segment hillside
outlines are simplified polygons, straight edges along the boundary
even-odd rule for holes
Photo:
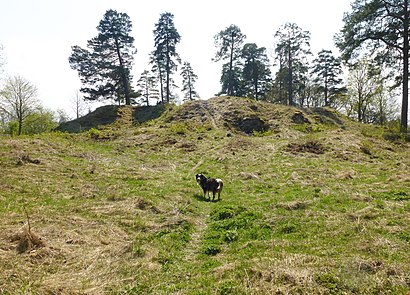
[[[30,137],[0,138],[0,294],[359,294],[407,294],[410,290],[410,143],[384,140],[385,129],[355,123],[329,109],[304,110],[231,97],[219,97],[177,106],[158,106],[148,109],[121,108],[111,111],[111,119],[103,123],[93,114],[81,124],[83,133],[54,133]],[[220,200],[213,202],[204,197],[194,178],[196,173],[222,178],[225,184]]]

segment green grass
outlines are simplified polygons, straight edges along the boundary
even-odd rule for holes
[[[236,130],[226,130],[217,113],[214,121],[203,122],[182,107],[169,109],[165,116],[132,129],[101,129],[98,138],[89,136],[91,131],[74,135],[59,133],[17,138],[0,138],[0,145],[0,293],[8,294],[226,294],[405,294],[410,291],[410,206],[409,187],[410,147],[404,141],[399,144],[385,140],[369,127],[346,122],[346,128],[320,128],[312,134],[285,124],[294,112],[246,100],[256,108],[240,107],[277,115],[284,123],[275,132],[248,136]],[[24,207],[28,214],[32,231],[42,238],[47,246],[18,255],[13,236],[21,232],[27,221]],[[194,175],[199,172],[223,179],[225,186],[220,200],[213,202],[203,198],[201,189],[195,183]],[[303,144],[312,140],[325,147],[323,154],[287,148],[290,143]],[[210,100],[208,108],[224,103],[228,107],[234,108],[235,100]],[[38,164],[18,161],[23,154],[39,160]],[[178,112],[184,115],[184,121],[179,121]],[[199,112],[192,103],[189,110]],[[363,152],[364,145],[371,153]]]

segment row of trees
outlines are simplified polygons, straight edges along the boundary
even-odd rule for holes
[[[310,33],[303,30],[293,23],[287,23],[276,32],[275,63],[277,70],[273,78],[270,71],[271,66],[264,47],[259,48],[256,44],[252,43],[243,44],[246,37],[237,26],[233,25],[218,33],[215,37],[215,43],[217,51],[214,61],[224,61],[221,79],[222,89],[220,94],[251,97],[257,99],[263,99],[286,104],[303,106],[322,105],[330,106],[335,95],[343,92],[344,88],[340,87],[342,70],[340,61],[333,56],[330,50],[322,50],[313,62],[313,66],[309,66],[310,48]],[[316,94],[312,93],[313,83],[316,88]],[[323,97],[324,101],[318,101]]]
[[[339,108],[360,121],[383,123],[394,115],[393,89],[402,84],[401,131],[407,131],[408,95],[409,6],[408,0],[356,0],[352,5],[353,11],[344,17],[345,24],[336,38],[336,43],[342,53],[342,58],[335,57],[330,50],[322,50],[314,58],[310,49],[310,33],[303,30],[294,23],[287,23],[275,33],[274,64],[272,68],[265,48],[252,43],[245,43],[246,35],[242,33],[239,27],[232,25],[215,35],[216,52],[214,62],[222,62],[221,90],[218,94],[241,96],[298,106],[329,106]],[[151,100],[169,102],[173,96],[173,91],[176,87],[173,77],[179,65],[183,64],[181,74],[183,78],[182,90],[186,99],[193,99],[199,96],[194,87],[197,78],[189,62],[182,62],[175,48],[182,38],[175,27],[172,13],[162,13],[154,31],[154,48],[150,56],[151,69],[143,72],[137,83],[137,91],[133,90],[131,70],[136,49],[133,44],[134,40],[130,35],[132,26],[129,18],[126,14],[108,10],[99,24],[97,37],[88,41],[87,50],[75,45],[69,59],[71,67],[77,70],[84,86],[81,90],[89,100],[112,98],[121,103],[132,104],[139,98],[140,102],[148,105]],[[348,80],[343,80],[343,65],[348,71]],[[401,61],[402,67],[401,75],[397,75],[397,70]],[[273,75],[271,69],[275,69]]]
[[[215,61],[223,60],[221,80],[222,89],[220,94],[246,96],[299,106],[330,106],[342,109],[348,114],[363,122],[384,123],[395,115],[394,90],[401,86],[402,94],[400,127],[402,132],[407,132],[408,124],[409,39],[410,15],[409,0],[355,0],[352,4],[352,12],[345,14],[343,27],[335,38],[337,47],[341,50],[342,58],[335,58],[329,50],[321,50],[310,65],[310,33],[301,29],[295,24],[287,23],[276,32],[275,60],[276,72],[271,78],[265,48],[259,48],[254,44],[244,44],[245,36],[237,26],[232,25],[214,37],[217,50]],[[342,62],[348,70],[348,79],[342,86]]]
[[[84,99],[97,100],[110,98],[120,103],[130,104],[135,103],[137,98],[141,98],[141,102],[148,104],[153,99],[163,102],[169,102],[172,98],[172,89],[176,86],[172,77],[182,60],[176,50],[176,46],[180,41],[181,37],[175,27],[172,13],[162,13],[153,31],[155,47],[150,56],[151,71],[144,70],[137,84],[138,90],[134,90],[132,83],[133,77],[131,73],[134,55],[137,52],[134,45],[134,39],[130,34],[133,26],[128,15],[114,10],[108,10],[97,27],[98,35],[87,42],[87,50],[78,46],[73,46],[69,62],[72,68],[77,70],[83,85],[81,91],[86,95]],[[193,99],[198,96],[193,85],[197,78],[189,62],[184,62],[182,69],[183,85],[182,89],[187,99]]]
[[[275,61],[276,71],[272,77],[265,47],[258,48],[256,44],[243,44],[246,36],[234,24],[215,35],[215,43],[218,50],[214,61],[224,61],[221,79],[222,90],[219,94],[250,97],[278,103],[308,107],[329,106],[342,110],[350,116],[362,122],[371,123],[385,123],[389,120],[394,119],[396,113],[394,97],[389,95],[386,86],[386,80],[382,77],[380,67],[374,62],[364,59],[348,66],[348,78],[344,84],[342,60],[334,57],[331,50],[321,50],[313,60],[310,48],[310,33],[303,30],[293,23],[287,23],[276,32]]]

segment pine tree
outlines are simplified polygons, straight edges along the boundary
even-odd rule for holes
[[[199,96],[195,89],[194,84],[198,78],[196,74],[194,73],[192,68],[189,62],[184,62],[181,70],[181,74],[182,78],[183,78],[182,83],[183,86],[182,91],[184,94],[184,98],[188,100],[193,100]]]
[[[240,77],[240,62],[242,45],[246,37],[236,25],[232,25],[224,30],[219,32],[214,38],[215,42],[215,46],[217,47],[217,52],[213,61],[228,60],[223,66],[221,78],[222,89],[220,94],[234,95],[239,96],[241,95],[240,91],[241,87],[240,86],[241,82],[240,78],[238,80],[238,76]]]
[[[177,64],[181,62],[179,56],[176,50],[176,46],[180,41],[181,38],[175,27],[173,20],[174,16],[173,14],[167,12],[160,15],[160,18],[153,31],[154,35],[155,50],[153,52],[154,59],[161,82],[163,78],[162,75],[165,74],[164,80],[165,82],[165,97],[167,102],[170,102],[171,94],[172,80],[171,76],[177,69]]]
[[[69,59],[71,67],[77,71],[84,86],[80,91],[88,95],[85,98],[89,100],[108,99],[110,98],[120,102],[125,99],[125,104],[130,105],[131,103],[132,90],[130,85],[132,78],[130,74],[133,62],[133,56],[136,51],[134,45],[134,38],[130,36],[132,25],[128,15],[124,13],[119,13],[114,10],[108,10],[97,27],[98,35],[90,40],[87,45],[88,49],[84,49],[78,46],[73,46],[71,55]]]
[[[245,91],[245,95],[249,95],[251,98],[255,98],[257,100],[265,96],[269,86],[271,78],[270,77],[271,73],[269,67],[269,62],[268,58],[266,54],[266,48],[262,47],[258,48],[256,44],[252,43],[247,43],[249,44],[245,44],[242,50],[243,68],[242,77]]]
[[[305,76],[308,70],[307,56],[311,54],[310,49],[310,32],[304,31],[294,23],[287,23],[275,33],[275,37],[277,40],[275,51],[277,55],[276,59],[279,61],[280,67],[276,77],[282,79],[277,83],[280,83],[280,91],[285,91],[286,86],[287,99],[289,105],[295,105],[294,97],[297,90],[301,90]]]
[[[342,90],[338,87],[342,82],[340,76],[342,73],[342,69],[341,65],[340,60],[336,58],[332,55],[332,51],[328,50],[321,50],[318,54],[318,56],[313,62],[312,74],[315,75],[314,82],[318,84],[319,90],[323,93],[324,97],[324,102],[325,106],[330,106],[336,94]]]

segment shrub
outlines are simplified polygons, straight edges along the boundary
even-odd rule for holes
[[[101,136],[101,131],[95,128],[92,128],[87,131],[87,136],[93,139],[99,139]]]
[[[170,126],[170,128],[171,132],[176,134],[183,135],[187,133],[188,132],[188,128],[186,124],[182,123],[175,123]]]

